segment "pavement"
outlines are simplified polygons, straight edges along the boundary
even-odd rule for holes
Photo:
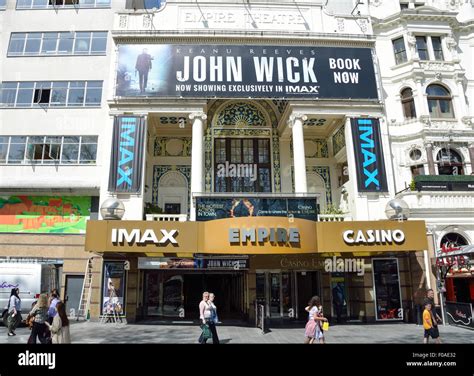
[[[72,322],[70,330],[73,343],[152,343],[189,344],[196,343],[201,331],[197,324],[162,324],[158,325],[146,323],[131,324],[88,322]],[[423,327],[404,323],[384,323],[382,324],[351,324],[330,326],[329,330],[326,334],[326,343],[404,343],[420,344],[423,339]],[[264,335],[260,329],[233,322],[231,325],[217,325],[217,331],[222,344],[251,344],[255,343],[266,344],[293,344],[304,343],[304,323],[299,326],[271,328]],[[443,343],[474,343],[474,330],[452,326],[440,326],[439,331]],[[8,338],[6,328],[2,326],[0,330],[0,344],[11,343],[26,343],[30,332],[29,328],[23,327],[17,328],[16,335]]]

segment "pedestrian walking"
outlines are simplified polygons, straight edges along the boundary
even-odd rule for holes
[[[211,317],[208,324],[211,332],[212,334],[213,344],[219,344],[219,340],[217,332],[216,325],[218,323],[217,308],[214,302],[215,297],[215,293],[209,293],[209,298],[208,302],[211,307]]]
[[[305,344],[313,344],[316,339],[320,343],[325,343],[324,334],[322,327],[322,323],[329,320],[324,317],[321,302],[319,296],[313,296],[306,307],[306,311],[308,311],[308,321],[305,328]]]
[[[48,313],[48,323],[52,325],[54,317],[58,314],[57,313],[56,307],[58,303],[59,301],[60,303],[59,296],[57,289],[53,289],[51,292]]]
[[[212,332],[210,328],[211,317],[212,317],[211,305],[209,301],[209,292],[203,292],[203,298],[199,305],[199,308],[202,332],[198,340],[200,344],[205,344],[208,339],[212,337]]]
[[[433,327],[437,329],[436,330],[438,333],[439,337],[439,333],[438,322],[442,322],[442,321],[441,317],[437,314],[436,310],[436,306],[434,302],[434,293],[433,289],[428,289],[426,292],[426,297],[424,303],[425,307],[428,302],[431,306],[431,310],[430,310],[432,318]]]
[[[433,321],[432,307],[431,303],[427,302],[425,305],[425,308],[423,314],[423,318],[424,336],[423,343],[427,344],[429,341],[429,337],[433,338],[437,344],[441,343],[441,341],[439,337],[439,332],[437,326],[434,326]]]
[[[22,318],[21,313],[21,300],[19,296],[20,292],[18,288],[12,289],[8,304],[7,322],[8,332],[7,336],[16,336],[15,331],[18,326],[21,322]]]
[[[148,53],[148,49],[144,48],[141,54],[137,56],[136,66],[135,67],[137,73],[138,71],[139,79],[140,93],[145,93],[147,88],[148,80],[148,75],[152,67],[152,63],[153,57]]]
[[[70,334],[70,327],[65,308],[65,304],[61,302],[58,302],[55,308],[57,314],[54,317],[52,324],[46,323],[52,335],[52,344],[67,344],[71,343]]]
[[[341,323],[342,319],[342,315],[344,306],[346,305],[344,287],[341,282],[338,282],[334,288],[332,289],[333,303],[335,314],[336,312],[337,323]]]
[[[30,316],[34,316],[33,326],[28,343],[36,344],[37,337],[39,339],[40,343],[44,344],[48,342],[47,333],[47,327],[45,323],[48,319],[48,299],[46,294],[41,294],[36,304],[30,313]]]

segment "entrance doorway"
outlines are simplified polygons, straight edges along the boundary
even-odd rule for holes
[[[266,316],[270,318],[285,318],[302,320],[306,320],[307,316],[305,309],[310,298],[315,295],[320,295],[320,273],[317,271],[288,271],[272,270],[270,271],[257,271],[256,278],[256,297],[257,303],[265,305]]]
[[[66,275],[65,293],[65,297],[66,311],[68,315],[71,315],[71,310],[74,310],[74,313],[77,314],[77,309],[78,309],[81,297],[84,280],[84,276],[72,275]]]
[[[197,320],[199,319],[199,304],[202,299],[202,293],[206,291],[214,293],[219,320],[236,319],[244,319],[244,290],[245,272],[215,272],[167,271],[145,270],[144,309],[145,317],[159,317],[163,318]]]

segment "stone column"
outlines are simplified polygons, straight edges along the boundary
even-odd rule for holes
[[[433,146],[431,143],[427,143],[426,145],[425,143],[426,156],[427,154],[428,167],[429,175],[436,175],[435,168],[434,160],[433,155]]]
[[[204,122],[207,118],[207,115],[202,112],[191,113],[189,117],[192,121],[192,139],[191,162],[191,188],[189,193],[190,195],[190,220],[193,221],[196,219],[195,206],[193,199],[193,193],[202,193],[204,190],[204,156],[203,152],[204,136]]]
[[[474,173],[474,142],[469,144],[469,149],[468,147],[470,159],[471,165],[471,173]]]
[[[295,193],[307,193],[306,165],[304,145],[303,124],[307,119],[307,116],[302,114],[292,114],[289,119],[292,130],[293,150],[294,180],[295,178]]]

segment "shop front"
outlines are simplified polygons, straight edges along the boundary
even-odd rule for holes
[[[264,305],[266,318],[286,322],[306,319],[305,305],[313,295],[320,295],[327,316],[336,321],[361,321],[368,322],[406,319],[412,308],[412,296],[417,284],[413,276],[421,266],[413,262],[413,255],[427,248],[424,221],[319,222],[281,217],[243,217],[200,222],[93,221],[88,222],[86,250],[103,254],[104,264],[119,257],[130,266],[122,282],[126,284],[123,305],[128,320],[147,319],[178,321],[196,320],[198,305],[203,291],[215,292],[221,320],[254,320],[255,304]],[[108,294],[105,281],[103,297]]]

